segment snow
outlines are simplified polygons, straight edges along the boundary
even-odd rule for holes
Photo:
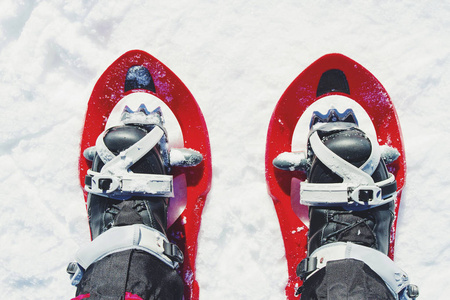
[[[71,299],[75,290],[70,285],[65,269],[79,247],[90,241],[85,207],[77,175],[78,150],[86,105],[95,82],[104,70],[119,56],[130,49],[142,49],[152,54],[172,69],[190,89],[203,111],[210,134],[213,159],[213,184],[204,213],[199,242],[197,274],[201,290],[201,299],[283,299],[287,268],[276,214],[266,191],[264,172],[265,139],[269,120],[276,103],[285,89],[299,73],[320,56],[333,52],[343,53],[369,69],[387,89],[398,111],[406,144],[408,175],[400,212],[397,234],[396,261],[420,287],[421,299],[441,299],[450,292],[446,276],[450,267],[450,203],[447,198],[450,193],[450,145],[446,138],[450,129],[448,97],[450,88],[450,1],[354,1],[235,0],[231,1],[183,0],[178,1],[58,0],[24,1],[2,0],[0,12],[0,122],[0,174],[2,197],[0,217],[0,291],[10,299]]]

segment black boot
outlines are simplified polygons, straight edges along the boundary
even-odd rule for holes
[[[160,111],[149,112],[143,105],[135,112],[127,108],[122,115],[122,125],[110,128],[100,135],[94,148],[85,151],[85,157],[94,161],[86,177],[86,189],[89,193],[88,198],[88,211],[90,228],[93,241],[77,253],[77,263],[72,263],[69,267],[69,272],[73,274],[77,288],[77,295],[91,294],[89,299],[121,299],[127,295],[137,295],[143,299],[181,299],[183,294],[183,282],[175,270],[183,260],[183,254],[175,244],[170,243],[166,236],[169,197],[173,195],[172,177],[168,175],[170,167],[164,127]]]
[[[341,114],[332,108],[326,116],[317,113],[313,116],[308,140],[307,181],[301,185],[301,202],[309,206],[310,226],[308,236],[308,256],[298,265],[297,274],[305,283],[298,291],[302,299],[411,299],[414,293],[415,286],[409,285],[407,276],[387,256],[389,249],[390,233],[394,215],[394,202],[396,195],[396,183],[394,177],[388,171],[377,141],[371,138],[358,128],[355,116],[351,110]]]
[[[92,239],[114,226],[120,226],[136,224],[143,224],[153,228],[165,234],[167,219],[167,209],[169,202],[169,198],[165,197],[153,197],[133,196],[129,199],[125,201],[112,199],[94,194],[90,193],[88,196],[88,209],[89,221]],[[112,128],[105,133],[104,142],[106,146],[112,153],[116,155],[132,146],[146,135],[148,131],[145,127],[134,125],[123,125],[125,126]],[[167,169],[164,165],[160,153],[156,147],[155,147],[129,169],[134,173],[149,174],[167,174]],[[100,172],[104,164],[96,152],[92,166],[93,171]],[[86,184],[91,184],[89,177]]]
[[[356,206],[332,207],[310,206],[310,226],[308,236],[308,254],[312,253],[320,246],[339,241],[344,242],[351,242],[376,249],[387,255],[389,249],[390,233],[394,215],[394,201],[389,201],[385,204],[366,209]],[[351,128],[342,130],[337,129],[330,132],[323,132],[319,133],[325,146],[338,156],[355,166],[359,168],[369,159],[372,149],[370,141],[362,131],[356,128]],[[312,164],[307,179],[309,183],[342,183],[343,179],[328,168],[313,154],[311,158]],[[387,180],[390,176],[383,160],[381,158],[374,172],[371,176],[375,183]],[[396,189],[395,180],[390,185],[385,193],[392,194]]]

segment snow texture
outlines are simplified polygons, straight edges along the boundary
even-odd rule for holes
[[[79,247],[89,242],[88,222],[77,170],[80,137],[87,103],[96,80],[113,61],[130,49],[141,49],[155,56],[174,71],[190,89],[203,111],[211,139],[213,166],[213,184],[206,205],[200,234],[197,269],[202,299],[283,299],[287,270],[282,241],[275,211],[266,190],[264,174],[264,156],[267,127],[274,107],[283,92],[297,75],[322,55],[333,52],[343,53],[369,69],[387,89],[397,109],[405,138],[408,172],[398,224],[395,260],[420,287],[422,299],[444,299],[450,292],[447,277],[450,267],[450,200],[450,159],[448,100],[450,88],[450,1],[401,0],[397,1],[301,1],[237,0],[229,1],[183,0],[179,1],[59,0],[24,1],[2,0],[0,7],[0,126],[0,150],[2,205],[0,212],[0,290],[7,299],[70,299],[75,293],[64,270]]]

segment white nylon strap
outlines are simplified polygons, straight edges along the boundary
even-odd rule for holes
[[[373,185],[364,185],[356,186],[350,183],[310,183],[305,181],[300,183],[300,200],[301,204],[311,206],[334,206],[332,205],[345,206],[354,204],[368,207],[373,207],[385,204],[395,199],[397,194],[395,191],[393,194],[387,195],[383,198],[381,187],[394,182],[395,178],[391,173],[388,179],[378,182]],[[362,200],[359,193],[371,193],[372,197],[369,201]]]
[[[160,141],[164,134],[164,130],[159,127],[160,126],[155,126],[147,135],[127,149],[122,152],[107,163],[102,167],[102,172],[109,172],[117,174],[125,171],[129,168],[146,154]]]
[[[105,164],[99,173],[88,169],[88,173],[91,177],[91,184],[84,187],[87,192],[122,200],[128,198],[133,195],[141,195],[167,197],[173,197],[173,177],[170,175],[146,174],[138,174],[130,172],[128,169],[151,150],[161,139],[165,133],[161,127],[155,126],[146,136],[116,156],[105,146],[102,133],[96,141],[96,150],[102,160]],[[106,186],[100,183],[108,181]]]
[[[90,193],[105,196],[119,200],[124,200],[132,196],[140,195],[145,196],[170,197],[174,197],[173,179],[173,175],[146,174],[134,173],[125,173],[122,175],[116,175],[100,172],[96,172],[89,169],[86,173],[90,176],[91,184],[85,186],[85,190]],[[102,181],[107,181],[109,182],[107,187],[101,184]]]
[[[369,157],[365,163],[359,168],[368,174],[372,175],[375,171],[379,164],[381,157],[381,150],[379,145],[377,141],[370,135],[366,135],[370,142],[371,146],[371,153]]]
[[[372,207],[384,204],[396,198],[396,193],[383,198],[381,187],[395,181],[395,178],[391,173],[388,179],[375,183],[371,176],[378,165],[380,161],[380,150],[377,142],[369,137],[372,147],[371,154],[366,162],[360,168],[356,167],[339,156],[329,149],[321,140],[316,130],[309,138],[311,147],[316,157],[332,171],[338,175],[343,179],[343,183],[310,183],[306,181],[300,183],[300,200],[302,205],[338,205],[343,206],[355,204]],[[362,194],[370,195],[367,200],[361,197]]]
[[[140,224],[134,224],[134,225],[114,227],[101,234],[95,239],[77,252],[76,259],[79,265],[85,270],[93,263],[108,255],[113,253],[130,249],[139,249],[147,252],[153,255],[174,269],[178,266],[178,262],[173,262],[169,257],[164,254],[164,242],[169,243],[168,239],[159,231],[150,227]]]
[[[369,185],[369,184],[373,185],[374,183],[371,177],[373,170],[370,174],[361,169],[354,166],[343,159],[336,154],[327,147],[323,143],[318,135],[317,131],[310,136],[310,144],[313,151],[317,158],[331,170],[342,178],[343,178],[344,182],[350,182],[356,185],[362,184]],[[373,163],[365,163],[367,169],[370,170]],[[378,157],[378,163],[379,161],[379,155]]]
[[[95,148],[94,148],[100,158],[104,164],[105,164],[112,160],[116,155],[110,151],[107,147],[104,142],[104,138],[105,132],[103,132],[103,133],[99,135],[96,141]],[[92,154],[92,161],[94,157]]]
[[[348,242],[336,242],[331,244],[325,245],[319,248],[311,254],[309,258],[317,258],[317,263],[316,268],[307,278],[319,270],[326,266],[327,262],[345,259],[355,259],[363,262],[382,278],[397,300],[399,293],[409,285],[409,279],[406,273],[402,270],[390,259],[385,255],[377,250],[367,247]]]

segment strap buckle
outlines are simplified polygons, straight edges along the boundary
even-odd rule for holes
[[[104,174],[92,171],[93,170],[89,169],[85,178],[85,188],[88,192],[96,194],[108,194],[112,193],[120,188],[120,181],[119,177],[112,175],[108,174]]]
[[[385,203],[382,198],[381,188],[377,186],[359,186],[355,188],[350,188],[348,189],[349,195],[349,199],[348,197],[349,202],[352,201],[362,205],[378,205],[381,203]]]
[[[76,262],[70,262],[66,270],[69,275],[70,275],[71,283],[74,286],[78,285],[80,282],[84,274],[84,269]]]
[[[85,190],[90,193],[107,196],[111,198],[123,200],[135,195],[139,195],[161,197],[174,197],[173,180],[173,175],[152,174],[126,173],[118,175],[105,173],[106,172],[96,172],[90,169],[89,169],[86,176],[85,183]]]
[[[296,273],[298,277],[303,280],[317,268],[317,257],[307,257],[301,261],[297,266]]]
[[[164,253],[164,254],[172,260],[179,263],[183,263],[184,259],[184,257],[183,253],[176,244],[164,241],[163,243]]]

